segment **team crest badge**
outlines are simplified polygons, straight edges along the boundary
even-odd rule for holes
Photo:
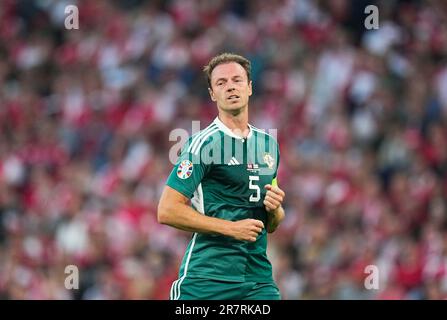
[[[177,176],[181,179],[186,179],[190,177],[193,171],[193,165],[191,161],[187,160],[183,160],[179,165],[177,171]]]
[[[263,161],[264,159],[264,163],[266,163],[270,170],[271,169],[272,169],[274,165],[275,161],[273,157],[268,153],[267,152],[264,156]]]

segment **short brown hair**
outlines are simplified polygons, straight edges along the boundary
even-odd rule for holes
[[[251,64],[249,60],[242,56],[232,53],[221,53],[211,59],[207,65],[202,69],[206,76],[209,88],[211,88],[211,74],[215,67],[222,64],[233,62],[240,64],[245,70],[247,74],[248,83],[251,79]]]

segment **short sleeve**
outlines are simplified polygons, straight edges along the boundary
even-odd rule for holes
[[[204,164],[199,156],[191,152],[190,147],[191,138],[183,147],[181,153],[168,178],[165,184],[181,193],[188,198],[192,198],[194,192],[197,188],[206,174],[208,165]]]

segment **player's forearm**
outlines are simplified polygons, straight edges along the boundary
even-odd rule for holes
[[[267,217],[267,227],[266,229],[268,233],[273,233],[277,228],[286,215],[282,206],[279,206],[276,210],[272,212],[268,212]]]
[[[221,219],[207,216],[200,213],[195,210],[188,205],[180,203],[177,203],[173,205],[159,207],[158,212],[158,219],[160,223],[172,226],[179,229],[192,232],[216,234],[225,235],[229,235],[230,225],[231,221]]]

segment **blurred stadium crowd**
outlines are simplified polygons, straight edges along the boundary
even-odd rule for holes
[[[209,98],[201,67],[214,55],[226,50],[242,54],[252,60],[254,92],[250,102],[250,122],[263,129],[277,128],[282,156],[278,182],[286,192],[285,206],[287,217],[277,232],[270,236],[269,254],[283,299],[447,299],[447,2],[441,0],[421,1],[349,1],[271,0],[267,1],[217,0],[118,1],[56,0],[1,0],[0,13],[0,299],[167,299],[190,234],[156,223],[156,206],[170,168],[169,149],[177,142],[168,140],[171,129],[182,128],[191,131],[191,120],[200,120],[202,129],[216,116],[216,108]],[[363,26],[367,4],[379,5],[380,29],[368,31]],[[75,3],[79,9],[79,30],[64,29],[64,7]],[[79,266],[80,289],[68,291],[64,286],[66,265]],[[376,265],[379,270],[379,290],[367,290],[364,286],[366,265]]]

